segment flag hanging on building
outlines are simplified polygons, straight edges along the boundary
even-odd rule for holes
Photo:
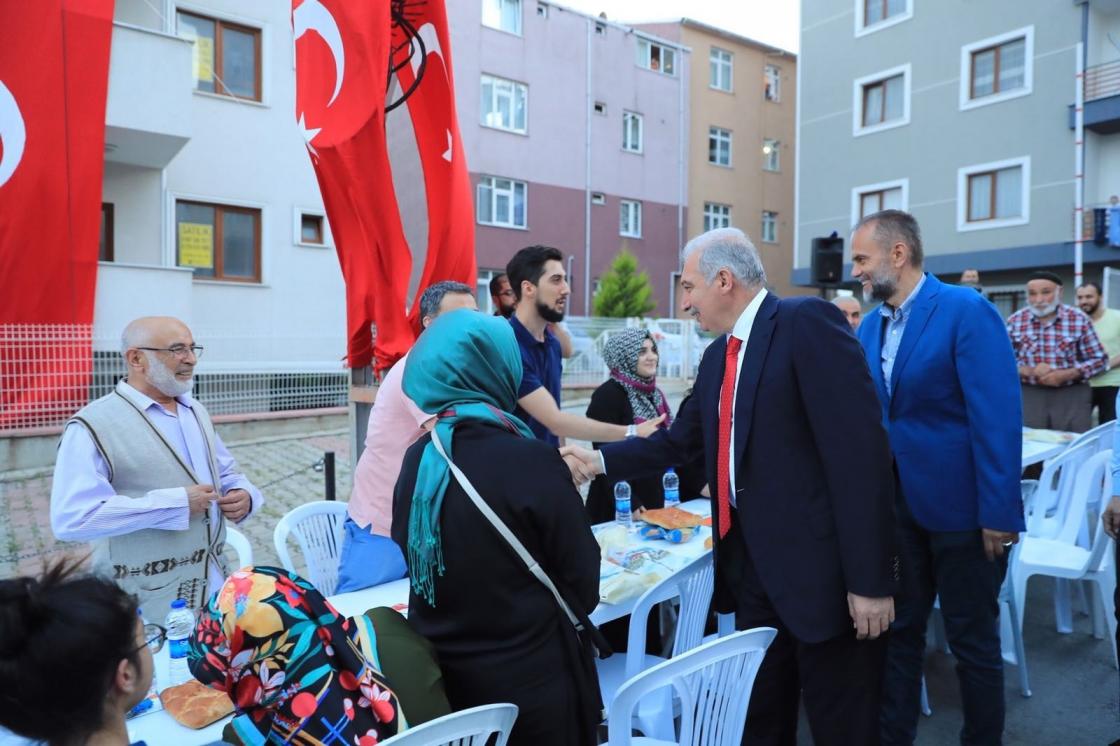
[[[88,399],[90,365],[89,330],[93,317],[99,235],[105,119],[113,9],[113,0],[37,0],[5,4],[0,47],[0,276],[3,280],[0,308],[0,427],[16,427],[23,423],[40,424],[46,420],[34,414],[56,409],[66,417]]]
[[[348,364],[352,369],[373,363],[380,373],[405,354],[415,339],[417,311],[409,314],[407,299],[413,256],[407,243],[394,187],[386,133],[387,110],[406,100],[416,134],[428,204],[428,249],[420,290],[432,281],[452,279],[474,284],[476,274],[469,179],[455,115],[444,0],[379,0],[367,3],[349,3],[338,0],[293,0],[293,26],[296,43],[296,118],[314,166],[347,288]],[[395,74],[397,100],[386,100]],[[377,325],[376,342],[371,335],[371,325]]]

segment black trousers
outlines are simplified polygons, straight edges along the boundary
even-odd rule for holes
[[[936,596],[939,600],[949,646],[956,659],[962,702],[964,723],[960,735],[960,744],[994,746],[1001,743],[1004,722],[1004,668],[999,637],[998,594],[1007,568],[1006,555],[996,563],[988,560],[984,552],[980,529],[957,532],[930,532],[915,523],[900,488],[897,492],[896,509],[901,537],[903,591],[896,600],[896,620],[891,629],[882,708],[882,743],[889,746],[914,744],[919,716],[921,679],[926,645],[926,625]]]
[[[803,699],[814,743],[818,746],[873,746],[879,742],[880,693],[886,650],[886,639],[857,641],[853,630],[839,637],[818,643],[807,643],[796,638],[781,620],[765,593],[739,529],[737,516],[733,510],[730,531],[719,547],[720,575],[736,602],[736,628],[740,630],[764,626],[773,627],[779,631],[768,650],[752,690],[743,742],[746,746],[797,746],[798,704]]]
[[[1120,387],[1112,386],[1095,386],[1091,387],[1092,401],[1092,406],[1098,409],[1098,414],[1099,424],[1104,424],[1116,419],[1116,400],[1118,391],[1120,391]]]

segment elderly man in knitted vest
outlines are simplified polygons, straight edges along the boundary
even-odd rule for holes
[[[209,593],[219,588],[227,571],[222,560],[226,519],[239,523],[261,507],[262,495],[238,470],[234,459],[215,432],[205,408],[190,396],[195,366],[201,351],[185,323],[170,317],[146,317],[131,322],[122,333],[122,351],[127,367],[127,379],[120,381],[113,392],[85,406],[66,424],[57,455],[51,499],[51,525],[58,540],[91,542],[94,569],[110,577],[137,597],[150,618],[160,619],[173,599],[182,598],[195,610],[206,603]]]

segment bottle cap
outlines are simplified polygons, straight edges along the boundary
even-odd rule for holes
[[[186,603],[184,599],[174,599],[170,605],[172,609],[186,609]]]

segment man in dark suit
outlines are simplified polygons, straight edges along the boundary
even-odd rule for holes
[[[859,346],[839,309],[816,298],[780,299],[764,290],[765,276],[756,248],[740,230],[718,228],[694,239],[683,249],[682,303],[704,329],[724,333],[705,352],[691,398],[667,432],[604,446],[600,452],[570,451],[580,476],[605,471],[611,481],[658,473],[671,463],[702,463],[713,493],[717,611],[735,614],[738,629],[772,625],[779,632],[767,653],[752,692],[744,740],[748,744],[796,744],[799,695],[803,696],[815,744],[877,744],[880,692],[886,649],[883,636],[893,618],[893,588],[898,568],[894,550],[893,481],[886,438],[880,422],[874,387]]]
[[[1024,528],[1020,490],[1022,413],[1015,358],[1004,324],[994,306],[971,288],[949,285],[924,272],[920,228],[911,214],[888,209],[862,219],[852,236],[853,276],[862,282],[865,295],[882,303],[866,315],[858,333],[876,383],[900,485],[895,499],[902,539],[903,577],[897,620],[890,633],[882,724],[883,744],[912,744],[916,736],[927,619],[938,595],[950,647],[957,659],[964,717],[961,744],[1001,744],[1004,719],[1003,678],[997,599],[1006,569],[1006,552]]]

